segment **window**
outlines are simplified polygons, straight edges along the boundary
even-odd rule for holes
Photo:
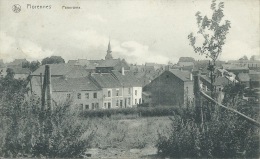
[[[96,109],[99,109],[99,103],[96,103],[95,106]]]
[[[92,104],[92,108],[94,111],[95,107],[94,103],[92,103]]]
[[[85,98],[88,99],[89,99],[89,93],[85,93]]]
[[[106,104],[108,103],[104,103],[104,108],[106,108]]]
[[[219,91],[221,91],[221,88],[219,88]]]
[[[131,88],[128,88],[128,94],[131,94]]]
[[[135,95],[137,95],[137,90],[135,90]]]
[[[109,89],[108,93],[108,97],[111,97],[111,91]]]
[[[131,98],[128,98],[128,105],[132,104],[131,103]]]
[[[95,93],[97,92],[93,93],[93,98],[97,98],[97,93]]]
[[[77,96],[78,99],[81,99],[81,93],[78,93]]]
[[[85,110],[88,110],[89,109],[89,105],[85,105]]]
[[[116,101],[116,106],[119,106],[119,100]]]
[[[122,109],[123,105],[123,100],[120,100],[120,106]]]
[[[137,104],[137,99],[135,99],[135,104]]]
[[[71,94],[69,92],[67,95],[68,100],[70,97],[71,99]]]
[[[80,104],[80,111],[83,111],[83,104]]]
[[[111,103],[109,101],[108,103],[108,109],[112,108],[111,107]]]
[[[116,90],[116,96],[119,96],[119,90]]]

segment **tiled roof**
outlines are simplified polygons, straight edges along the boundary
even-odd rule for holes
[[[250,81],[250,78],[248,73],[239,73],[237,77],[239,80],[239,81],[244,82]]]
[[[256,81],[260,82],[260,73],[255,73],[253,74],[249,74],[249,76],[251,80],[252,81]]]
[[[145,63],[145,66],[155,66],[157,64],[153,63]]]
[[[77,61],[78,60],[70,60],[69,59],[68,64],[75,65]]]
[[[225,77],[217,77],[215,80],[214,85],[216,86],[223,85],[223,86],[227,85],[232,81],[228,81],[230,80]]]
[[[222,67],[223,65],[223,69],[230,70],[248,70],[250,69],[246,66],[240,66],[229,64],[223,64]]]
[[[211,81],[209,77],[205,75],[201,75],[200,78],[201,79],[202,79],[207,82],[210,83],[211,83]]]
[[[49,64],[51,70],[51,74],[54,75],[59,76],[68,75],[72,75],[69,77],[83,77],[87,75],[88,74],[87,71],[86,72],[82,66],[77,66],[66,64]],[[45,69],[45,65],[42,65],[42,66],[32,73],[31,75],[40,75],[40,73],[44,74]],[[76,75],[80,75],[78,76],[72,76],[73,74]]]
[[[73,69],[65,75],[69,78],[74,78],[85,77],[89,75],[89,73],[85,68],[81,67],[77,68],[79,67],[77,67]]]
[[[178,65],[181,66],[194,66],[194,62],[178,62]]]
[[[15,67],[8,67],[11,68],[14,72],[16,74],[28,74],[29,76],[30,72],[31,72],[29,68]]]
[[[91,91],[100,90],[100,88],[92,82],[89,78],[90,77],[73,78],[65,78],[67,79],[60,77],[55,77],[57,78],[52,78],[52,90],[55,91]]]
[[[91,78],[97,83],[98,83],[99,86],[103,88],[117,88],[122,86],[119,81],[115,79],[111,73],[93,73],[92,75],[91,73]]]
[[[123,74],[115,70],[112,71],[113,74],[119,81],[122,85],[127,87],[128,86],[142,86],[141,82],[134,76],[133,72],[129,71],[125,71],[124,74],[125,75],[121,75]]]
[[[168,70],[175,75],[177,77],[183,81],[190,81],[190,75],[191,73],[187,71],[183,71],[175,69],[170,69],[172,70]]]
[[[107,59],[109,60],[104,60],[100,61],[99,65],[96,67],[112,67],[116,66],[120,61],[121,63],[120,59]]]
[[[260,63],[260,61],[258,60],[229,60],[228,63],[241,64],[245,64],[254,63],[252,64],[256,63]]]
[[[57,92],[65,92],[82,91],[93,91],[100,90],[100,88],[92,82],[89,78],[89,77],[74,78],[56,77],[52,77],[51,79],[51,83],[52,91]],[[32,79],[33,87],[40,87],[40,77],[38,76],[33,76]]]

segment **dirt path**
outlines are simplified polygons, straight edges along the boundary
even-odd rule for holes
[[[85,154],[85,158],[132,158],[136,159],[139,158],[153,158],[155,157],[157,153],[157,149],[154,147],[145,147],[147,148],[139,149],[132,149],[128,150],[115,148],[108,148],[104,150],[100,149],[88,149]]]

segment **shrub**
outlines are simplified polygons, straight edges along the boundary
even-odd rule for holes
[[[169,116],[180,113],[179,108],[180,107],[168,106],[160,106],[156,107],[143,107],[127,108],[111,109],[107,109],[89,110],[85,111],[81,113],[81,117],[87,118],[96,117],[111,117],[111,115],[116,115],[120,114],[125,115],[138,115],[144,117],[163,116]]]
[[[94,132],[90,133],[89,137],[81,138],[82,134],[87,130],[88,126],[88,122],[83,123],[77,119],[78,117],[77,113],[71,110],[70,109],[70,104],[61,105],[54,108],[51,114],[45,116],[42,122],[38,119],[42,113],[47,113],[40,111],[40,103],[39,99],[32,98],[30,101],[28,101],[21,105],[17,105],[11,102],[1,101],[1,108],[15,108],[20,107],[20,109],[16,109],[16,113],[12,113],[15,109],[6,109],[6,112],[1,114],[1,118],[2,128],[4,128],[1,133],[1,141],[3,141],[0,147],[0,156],[5,157],[41,157],[41,156],[53,158],[58,157],[79,157],[85,152],[91,138]]]
[[[202,125],[195,123],[194,114],[189,112],[194,112],[194,110],[184,110],[181,116],[177,115],[172,118],[172,134],[167,138],[159,134],[159,139],[157,145],[159,155],[166,156],[177,158],[194,157],[212,157],[223,158],[246,157],[259,157],[260,153],[259,145],[260,141],[259,136],[259,129],[249,123],[243,119],[240,118],[235,114],[223,110],[220,112],[217,111],[211,112],[211,120],[205,121]]]

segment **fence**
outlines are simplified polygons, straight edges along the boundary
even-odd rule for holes
[[[260,127],[260,123],[253,119],[238,111],[232,108],[226,106],[220,103],[219,103],[215,100],[209,96],[204,92],[200,90],[199,79],[199,72],[197,71],[195,72],[193,72],[194,82],[194,90],[195,102],[196,118],[197,122],[202,123],[203,123],[203,112],[201,100],[201,97],[203,97],[207,100],[213,103],[214,103],[224,109],[234,113],[238,115],[248,122],[253,124],[258,127]]]

